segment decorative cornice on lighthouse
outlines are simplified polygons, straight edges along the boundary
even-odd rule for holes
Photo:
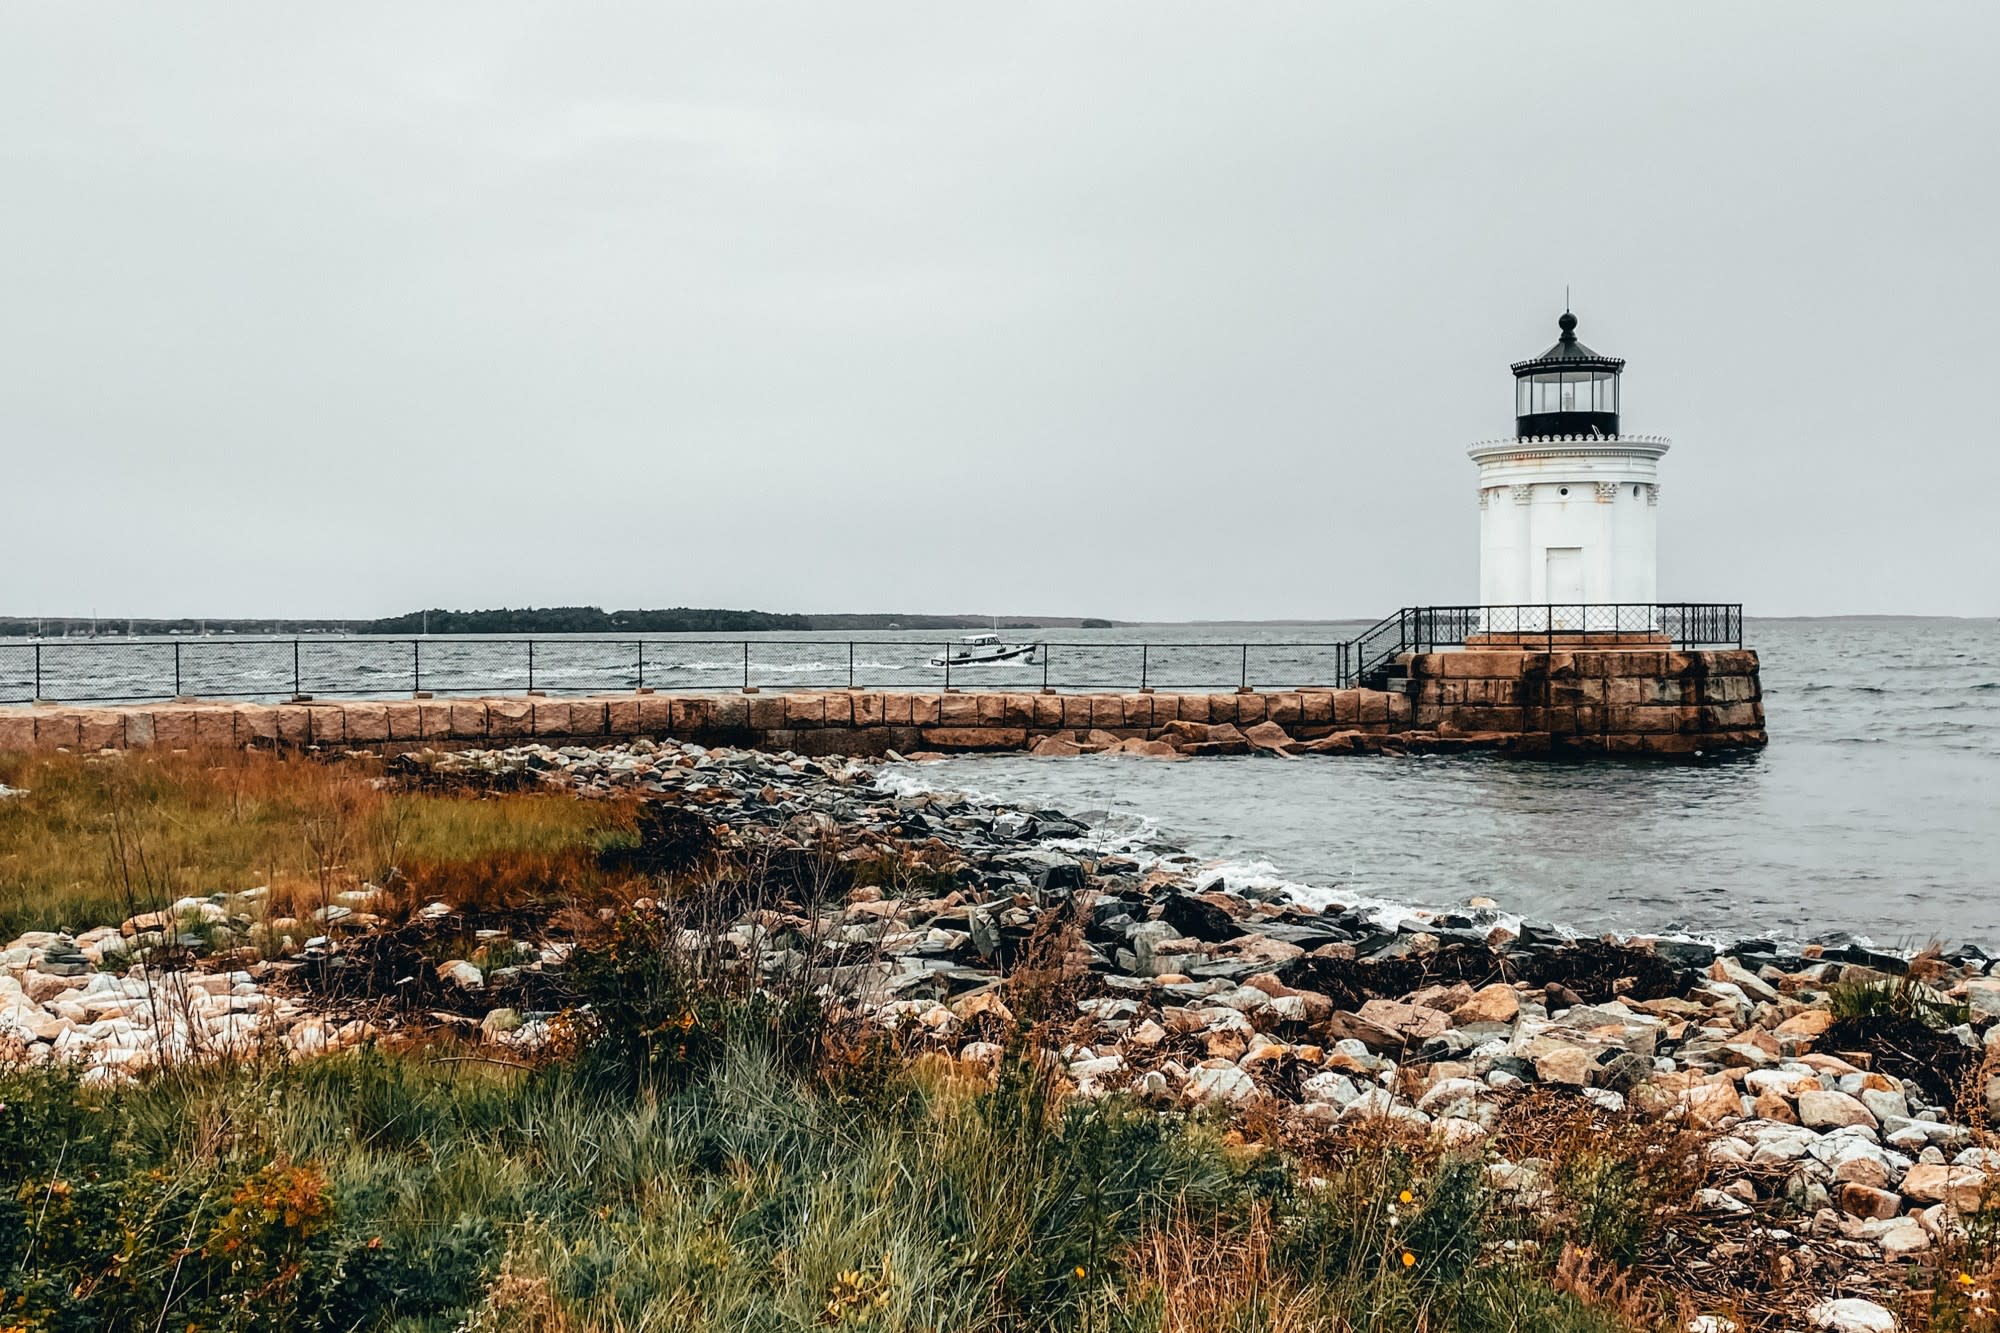
[[[1587,436],[1551,436],[1515,437],[1476,442],[1468,448],[1468,455],[1476,462],[1484,463],[1512,457],[1534,458],[1583,457],[1629,457],[1658,459],[1671,449],[1671,441],[1668,437],[1647,435]]]

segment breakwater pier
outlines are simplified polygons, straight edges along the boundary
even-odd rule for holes
[[[1609,647],[1494,646],[1396,653],[1362,686],[1214,691],[1074,692],[1020,689],[961,690],[819,689],[785,692],[605,693],[285,702],[183,701],[98,706],[47,704],[0,707],[0,751],[266,745],[329,748],[447,746],[525,739],[565,744],[644,736],[787,749],[813,755],[1030,750],[1053,755],[1107,750],[1183,754],[1493,750],[1517,755],[1693,757],[1760,748],[1766,740],[1757,655],[1749,649],[1676,649],[1629,642]]]

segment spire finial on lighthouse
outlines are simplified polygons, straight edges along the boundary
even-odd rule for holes
[[[1577,341],[1575,332],[1578,322],[1575,316],[1566,307],[1565,311],[1558,321],[1561,332],[1560,341],[1565,344],[1573,344]]]

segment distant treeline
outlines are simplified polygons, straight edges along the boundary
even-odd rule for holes
[[[576,606],[465,611],[434,609],[365,622],[356,631],[369,634],[487,634],[718,633],[809,630],[813,627],[805,616],[742,610],[686,608],[606,611],[600,608]]]
[[[0,636],[141,635],[348,633],[387,635],[422,634],[549,634],[797,632],[812,631],[983,629],[996,624],[991,616],[876,613],[785,614],[760,611],[679,607],[660,610],[606,610],[596,607],[547,607],[464,611],[433,608],[375,620],[210,618],[118,619],[83,617],[0,617]],[[1027,619],[1002,617],[999,629],[1072,628],[1112,628],[1114,622],[1097,618],[1047,617]]]

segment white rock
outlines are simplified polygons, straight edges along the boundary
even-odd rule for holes
[[[1614,1114],[1622,1112],[1625,1107],[1625,1097],[1620,1093],[1609,1089],[1597,1088],[1583,1088],[1581,1092],[1582,1097],[1603,1109]]]
[[[1811,1145],[1819,1141],[1821,1135],[1806,1127],[1771,1121],[1752,1121],[1738,1126],[1734,1133],[1752,1145],[1751,1161],[1762,1163],[1776,1163],[1796,1160],[1806,1155]]]
[[[1458,1117],[1445,1117],[1434,1122],[1433,1135],[1450,1147],[1464,1147],[1484,1140],[1488,1133],[1486,1127],[1477,1121]]]
[[[1071,1077],[1077,1081],[1080,1090],[1090,1090],[1095,1088],[1100,1080],[1110,1077],[1125,1067],[1125,1061],[1122,1055],[1114,1054],[1076,1061],[1070,1067]]]
[[[1916,1219],[1906,1216],[1895,1219],[1882,1229],[1876,1240],[1886,1258],[1893,1260],[1928,1250],[1932,1243],[1930,1234]]]
[[[1191,1098],[1205,1103],[1226,1102],[1230,1104],[1242,1104],[1258,1096],[1259,1090],[1253,1079],[1247,1073],[1233,1065],[1224,1064],[1215,1066],[1202,1066],[1192,1070],[1185,1089]]]
[[[1725,1136],[1715,1139],[1706,1146],[1706,1155],[1711,1161],[1736,1164],[1747,1164],[1751,1161],[1752,1151],[1751,1146],[1738,1138]]]
[[[1301,1091],[1308,1100],[1344,1107],[1357,1099],[1362,1094],[1352,1079],[1337,1071],[1323,1071],[1304,1079],[1300,1085]]]
[[[1789,1064],[1772,1069],[1758,1069],[1747,1072],[1743,1081],[1747,1090],[1753,1094],[1773,1093],[1788,1098],[1794,1096],[1800,1083],[1818,1078],[1812,1069],[1803,1065]]]
[[[1695,1198],[1695,1206],[1702,1210],[1730,1216],[1748,1214],[1751,1210],[1750,1204],[1719,1189],[1705,1188],[1697,1191]]]
[[[1386,1088],[1377,1087],[1367,1090],[1341,1112],[1341,1119],[1357,1119],[1380,1118],[1405,1120],[1415,1124],[1429,1124],[1429,1116],[1397,1098]]]
[[[1461,1101],[1474,1100],[1491,1091],[1484,1082],[1468,1078],[1446,1078],[1433,1085],[1418,1098],[1417,1107],[1427,1112]]]
[[[1810,1308],[1806,1315],[1813,1327],[1833,1333],[1896,1333],[1898,1322],[1890,1311],[1875,1302],[1858,1298],[1842,1298],[1822,1302]]]

